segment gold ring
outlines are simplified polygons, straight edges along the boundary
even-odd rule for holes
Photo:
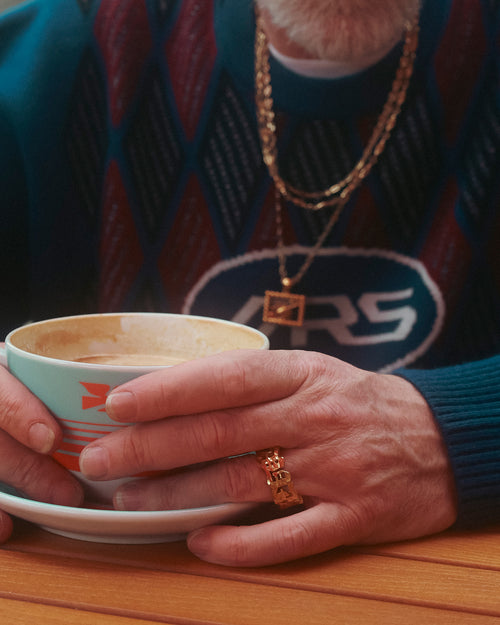
[[[289,472],[284,469],[284,457],[280,455],[280,451],[279,447],[274,447],[255,452],[257,461],[266,474],[267,479],[267,483],[271,488],[274,502],[283,509],[303,503],[303,498],[299,495],[295,489]]]

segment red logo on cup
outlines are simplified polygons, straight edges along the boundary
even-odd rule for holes
[[[80,382],[91,396],[82,396],[82,409],[86,410],[103,406],[98,410],[101,412],[105,412],[105,404],[108,393],[111,389],[110,385],[96,383]]]

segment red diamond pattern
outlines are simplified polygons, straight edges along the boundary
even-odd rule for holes
[[[481,3],[476,0],[463,0],[452,4],[454,8],[444,36],[436,56],[436,69],[437,83],[440,85],[444,108],[448,113],[445,120],[446,128],[446,135],[449,141],[453,142],[463,122],[463,115],[469,104],[479,70],[486,43],[484,30],[481,26]],[[463,19],[464,14],[470,17],[467,21]]]
[[[171,75],[173,89],[184,130],[189,140],[193,139],[209,82],[216,54],[216,47],[215,34],[212,28],[206,28],[212,21],[210,17],[213,10],[213,0],[191,0],[183,2],[180,14],[172,35],[165,50]]]
[[[100,249],[101,279],[99,291],[99,307],[101,312],[113,311],[122,309],[125,298],[129,293],[144,259],[119,168],[116,162],[112,162],[107,172],[105,183],[105,189],[103,202],[102,229]]]
[[[151,36],[145,0],[102,0],[96,19],[95,26],[95,36],[100,46],[105,63],[108,76],[108,85],[112,122],[116,127],[120,124],[130,105],[137,88],[137,82],[143,68],[145,60],[152,45]]]
[[[181,203],[175,220],[170,230],[171,234],[167,239],[159,258],[158,264],[166,293],[169,298],[170,308],[176,312],[181,310],[184,299],[190,289],[204,272],[220,260],[219,248],[205,200],[198,182],[194,176],[189,181],[186,187],[187,191]]]

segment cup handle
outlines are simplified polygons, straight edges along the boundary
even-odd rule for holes
[[[0,366],[3,366],[7,368],[7,359],[5,345],[4,343],[0,343]]]

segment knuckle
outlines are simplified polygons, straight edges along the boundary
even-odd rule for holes
[[[338,514],[337,525],[342,535],[349,537],[349,543],[357,543],[377,525],[377,512],[365,503],[358,503],[355,505],[345,505],[342,513]]]
[[[168,411],[168,407],[172,402],[171,394],[172,394],[171,388],[163,380],[159,380],[154,393],[148,394],[148,399],[152,402],[151,413],[157,417],[163,417]]]
[[[223,473],[221,477],[224,488],[224,495],[228,501],[232,501],[236,502],[243,501],[248,501],[250,497],[254,486],[251,475],[249,471],[242,470],[238,463],[228,461],[223,463],[222,462]]]
[[[329,386],[332,382],[332,364],[337,362],[339,367],[344,367],[344,363],[341,363],[334,358],[318,352],[308,351],[304,351],[300,352],[296,351],[292,355],[291,363],[296,371],[298,379],[301,379],[304,387],[311,387],[317,390],[319,384],[323,383],[326,380]]]
[[[140,425],[131,427],[127,427],[123,429],[124,437],[122,455],[123,462],[132,470],[147,470],[153,468],[154,460],[146,428]]]
[[[289,355],[289,367],[297,381],[303,384],[307,384],[310,380],[314,381],[323,370],[325,366],[323,355],[315,352],[305,351],[292,351]]]
[[[219,393],[223,400],[227,398],[232,401],[234,397],[244,396],[247,391],[247,371],[245,366],[236,359],[228,360],[221,358],[221,364],[216,370],[216,375],[215,384]]]
[[[315,534],[313,528],[308,524],[296,518],[295,522],[291,525],[286,526],[287,528],[277,540],[277,549],[280,553],[285,554],[293,553],[296,554],[304,554],[309,552],[309,546],[315,542]]]
[[[26,490],[28,488],[33,489],[40,481],[40,476],[44,475],[43,471],[45,462],[45,458],[37,454],[27,453],[29,454],[21,454],[18,458],[10,473],[10,481],[14,487],[22,491]]]
[[[206,459],[213,459],[225,456],[233,441],[233,429],[231,425],[232,419],[231,414],[217,413],[212,414],[206,414],[203,419],[193,422],[189,438],[198,451],[201,458]]]
[[[164,510],[181,508],[183,504],[182,498],[177,494],[175,489],[169,487],[168,482],[156,480],[146,481],[140,485],[140,493],[141,509],[148,510]]]
[[[0,412],[0,420],[4,428],[8,430],[14,424],[18,423],[21,417],[23,409],[23,402],[21,402],[17,396],[4,387],[0,387],[0,405],[2,408]]]
[[[291,390],[291,395],[300,395],[303,401],[305,407],[317,406],[321,403],[325,403],[325,400],[332,395],[332,388],[334,388],[334,380],[332,380],[332,358],[315,352],[304,352],[296,351],[291,353],[289,363],[289,378],[295,380],[295,384]]]
[[[239,533],[235,533],[228,539],[227,552],[231,554],[231,563],[235,566],[246,566],[252,559],[252,550],[250,545]]]

